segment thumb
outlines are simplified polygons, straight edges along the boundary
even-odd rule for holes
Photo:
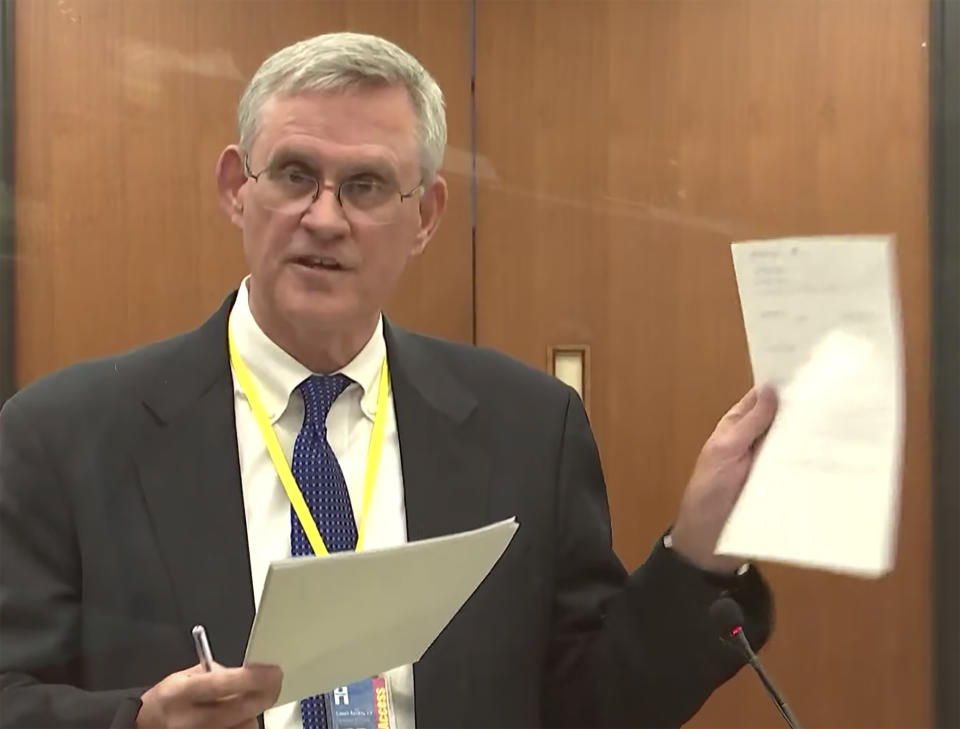
[[[755,391],[755,397],[752,406],[742,417],[737,426],[740,435],[748,447],[753,445],[770,427],[777,411],[778,403],[777,395],[774,389],[768,386],[763,386]]]
[[[756,403],[757,397],[757,388],[751,388],[742,398],[725,413],[722,420],[732,423],[736,423],[741,419],[753,408]]]

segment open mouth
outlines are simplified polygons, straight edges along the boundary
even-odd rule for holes
[[[321,256],[302,256],[294,259],[293,262],[298,265],[314,270],[340,271],[345,269],[335,258]]]

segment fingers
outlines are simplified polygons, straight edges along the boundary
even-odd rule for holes
[[[719,424],[716,432],[724,434],[722,438],[729,448],[739,451],[746,451],[765,433],[772,423],[777,407],[776,391],[767,386],[757,388],[753,388],[735,405],[728,411]]]
[[[182,687],[182,697],[185,701],[198,704],[211,703],[232,696],[241,696],[249,694],[260,694],[269,695],[281,682],[281,673],[279,668],[274,666],[247,666],[239,668],[222,668],[208,673],[188,675],[186,684]]]
[[[198,725],[225,727],[246,726],[252,721],[252,726],[257,726],[257,716],[273,706],[276,700],[267,692],[261,691],[256,693],[233,697],[209,706],[202,707],[208,714]]]
[[[174,689],[176,695],[171,704],[179,708],[175,710],[183,726],[210,727],[256,727],[258,715],[274,705],[279,694],[282,681],[282,672],[276,666],[248,666],[239,668],[220,668],[210,672],[190,670],[183,672],[182,679]]]
[[[192,676],[198,674],[203,674],[207,672],[200,663],[193,666],[193,667],[186,669],[175,675]],[[223,668],[220,664],[214,662],[212,665],[215,671]]]
[[[771,387],[763,387],[755,390],[754,404],[742,417],[739,426],[743,431],[743,435],[748,444],[751,445],[766,433],[773,421],[776,413],[778,404],[776,392]]]
[[[171,675],[144,693],[136,726],[223,727],[256,727],[258,715],[276,704],[282,684],[282,671],[276,666],[254,665],[237,668],[225,668],[216,664],[214,671],[206,671],[198,665]]]
[[[757,400],[757,388],[751,388],[725,415],[725,419],[738,420],[741,418],[753,408]]]

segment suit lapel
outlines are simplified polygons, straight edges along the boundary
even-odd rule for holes
[[[233,295],[209,321],[189,335],[143,402],[153,419],[133,453],[145,498],[182,612],[185,630],[197,623],[205,624],[218,660],[228,666],[241,664],[254,614],[254,607],[234,417],[233,390],[226,350],[226,329]],[[478,405],[475,399],[424,344],[425,340],[385,321],[385,333],[401,451],[408,539],[412,541],[480,527],[488,523],[488,461],[478,439],[472,436],[470,417]],[[464,668],[463,641],[450,640],[445,630],[415,667],[416,721],[418,729],[464,724],[470,676]]]
[[[182,612],[185,630],[197,623],[205,624],[218,661],[228,666],[241,664],[254,613],[254,608],[234,415],[233,391],[226,350],[226,325],[234,297],[230,297],[213,317],[199,329],[187,335],[183,345],[143,401],[154,420],[134,454],[145,498]]]
[[[408,539],[414,541],[480,527],[488,522],[489,464],[478,438],[472,437],[470,417],[478,405],[475,399],[424,345],[426,340],[386,322],[385,331],[400,446],[406,510]],[[416,724],[419,729],[438,726],[458,726],[464,723],[470,676],[464,666],[463,641],[454,641],[445,629],[414,668],[415,681]]]

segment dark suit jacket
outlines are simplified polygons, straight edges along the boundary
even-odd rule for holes
[[[417,727],[677,726],[743,663],[708,626],[707,607],[727,588],[749,616],[746,631],[759,646],[770,628],[771,596],[755,570],[736,580],[714,580],[658,545],[640,570],[629,576],[612,551],[608,507],[597,449],[579,397],[559,381],[499,354],[417,335],[388,324],[385,331],[399,431],[409,540],[416,540],[472,528],[516,514],[522,526],[503,558],[414,669]],[[142,691],[166,675],[196,663],[189,628],[204,623],[219,662],[240,665],[254,612],[226,338],[231,298],[198,330],[112,358],[76,365],[29,386],[7,402],[0,416],[0,710],[2,726],[97,727],[132,725]]]

